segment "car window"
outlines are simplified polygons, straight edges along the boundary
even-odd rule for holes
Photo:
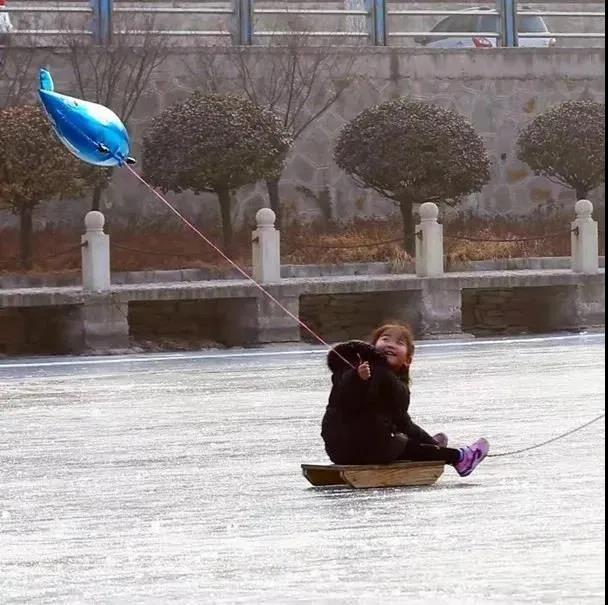
[[[477,22],[478,24],[478,16],[474,15],[469,15],[467,16],[458,16],[459,23],[458,21],[457,26],[453,31],[468,32],[474,32],[478,31]]]
[[[431,31],[434,32],[444,32],[453,31],[449,28],[451,27],[450,22],[452,18],[450,17],[449,17],[442,20],[433,27]]]
[[[548,29],[542,18],[538,16],[534,16],[518,15],[518,31],[524,33],[543,33],[548,32]]]
[[[449,32],[472,32],[476,31],[476,25],[477,17],[474,15],[453,15],[449,19],[448,29],[443,30]]]
[[[12,26],[9,18],[7,13],[1,10],[0,11],[0,33],[8,33],[12,31]]]
[[[538,16],[534,16],[518,15],[518,31],[525,33],[543,33],[548,32],[548,29],[542,18]],[[499,19],[498,15],[485,15],[480,18],[479,31],[486,32],[495,32],[499,31]]]
[[[498,15],[484,15],[480,17],[478,32],[499,32],[499,20]]]

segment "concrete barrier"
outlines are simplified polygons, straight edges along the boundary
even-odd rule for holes
[[[426,202],[421,205],[419,211],[421,222],[416,228],[416,257],[415,261],[416,269],[416,275],[423,277],[430,277],[442,275],[444,273],[443,242],[443,226],[438,223],[439,209],[437,205],[431,202]]]
[[[416,274],[376,274],[281,277],[279,232],[274,228],[275,213],[268,209],[259,210],[252,240],[253,275],[284,308],[303,321],[309,320],[300,313],[313,313],[313,326],[322,336],[346,334],[355,317],[359,329],[364,330],[366,312],[376,323],[388,318],[411,322],[419,338],[464,337],[463,327],[474,326],[477,331],[522,327],[576,330],[604,325],[605,307],[605,274],[599,267],[597,242],[598,226],[592,218],[592,204],[585,199],[576,203],[576,218],[572,223],[572,249],[571,268],[452,272],[444,273],[442,227],[437,221],[438,211],[436,204],[425,204],[421,209],[421,223],[416,227],[417,239]],[[138,306],[141,326],[168,321],[174,322],[184,308],[190,309],[188,321],[199,328],[207,321],[215,339],[227,346],[296,341],[303,335],[297,322],[250,281],[242,279],[184,280],[182,272],[163,272],[171,281],[113,285],[110,279],[109,235],[103,233],[104,217],[100,212],[89,212],[85,218],[86,232],[82,237],[82,286],[0,289],[0,352],[12,349],[9,342],[3,344],[2,334],[13,334],[12,339],[27,338],[28,315],[43,307],[52,316],[59,350],[73,352],[106,352],[128,348],[130,336],[130,306]],[[17,320],[24,330],[6,330],[3,325],[14,325]],[[198,301],[195,308],[184,301]],[[518,307],[510,315],[508,305]],[[154,320],[142,317],[152,312]],[[476,307],[465,312],[465,305]]]
[[[90,211],[85,217],[86,233],[81,237],[82,251],[81,255],[82,265],[82,285],[84,290],[96,292],[109,291],[111,282],[110,255],[110,240],[108,235],[103,232],[106,217],[99,211]]]
[[[276,215],[270,208],[261,208],[256,214],[256,220],[257,228],[252,235],[252,273],[255,280],[261,283],[267,283],[280,281],[281,277],[280,254],[280,234],[275,228]]]
[[[572,251],[571,266],[573,271],[584,273],[597,273],[599,269],[598,246],[598,223],[592,219],[593,205],[589,200],[582,199],[576,202],[575,209],[576,218],[572,223],[571,245]]]

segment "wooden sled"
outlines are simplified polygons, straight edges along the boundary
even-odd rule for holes
[[[323,465],[305,464],[301,465],[303,475],[313,486],[349,486],[355,488],[388,487],[433,485],[443,473],[444,463],[431,461],[433,462],[402,462],[384,465]]]

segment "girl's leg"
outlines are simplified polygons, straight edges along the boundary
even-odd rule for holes
[[[461,460],[461,453],[459,449],[449,448],[417,443],[408,440],[398,458],[400,460],[423,461],[442,461],[448,464],[455,465]]]
[[[405,444],[397,460],[424,461],[434,461],[443,462],[453,465],[460,476],[468,476],[488,454],[490,446],[486,439],[482,438],[471,445],[460,449],[447,448],[417,443],[410,440],[406,440]]]

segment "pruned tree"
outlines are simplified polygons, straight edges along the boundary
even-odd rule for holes
[[[155,20],[153,16],[145,16],[134,14],[123,15],[110,45],[101,47],[92,45],[89,40],[77,35],[69,34],[64,37],[63,42],[68,49],[69,62],[74,76],[76,95],[87,100],[110,107],[121,119],[127,127],[132,116],[148,86],[155,71],[167,58],[169,49],[168,37],[155,33],[154,26]],[[98,184],[92,190],[92,210],[99,210],[102,193],[109,184],[110,178]]]
[[[197,87],[207,92],[216,93],[226,92],[243,95],[256,105],[269,108],[279,116],[284,128],[289,131],[293,140],[297,140],[305,131],[312,124],[339,100],[353,80],[355,62],[358,55],[355,49],[331,44],[315,43],[308,33],[295,32],[291,35],[283,38],[278,46],[275,39],[266,46],[227,48],[223,53],[207,52],[197,55],[195,64],[189,67]],[[279,191],[280,173],[266,181],[270,204],[277,217],[277,224],[281,219],[281,207]]]
[[[605,182],[605,104],[591,101],[569,101],[551,108],[537,116],[519,135],[516,145],[518,158],[529,165],[535,173],[574,190],[578,199],[586,198],[589,192]]]
[[[31,100],[35,89],[32,83],[34,75],[33,68],[38,50],[34,48],[8,46],[0,51],[0,109],[21,105]]]
[[[196,93],[186,101],[169,107],[156,117],[143,142],[143,169],[145,177],[164,192],[191,190],[195,193],[208,192],[217,194],[222,224],[224,247],[227,252],[232,253],[233,230],[231,212],[231,193],[243,186],[264,179],[275,177],[282,169],[286,154],[291,144],[290,135],[283,127],[279,118],[268,109],[259,107],[246,99],[229,95],[203,95]]]
[[[413,209],[415,204],[431,201],[438,203],[456,203],[465,196],[479,191],[489,179],[489,161],[482,140],[470,124],[461,115],[433,104],[401,98],[369,108],[343,127],[335,146],[334,158],[338,166],[351,175],[360,186],[373,189],[396,203],[401,211],[405,250],[411,250],[414,225]]]
[[[29,270],[32,265],[33,214],[36,206],[45,201],[64,198],[74,199],[80,196],[104,175],[101,171],[82,162],[69,153],[63,145],[58,141],[41,109],[36,106],[27,105],[0,110],[0,208],[7,208],[20,217],[20,255],[22,267]]]

